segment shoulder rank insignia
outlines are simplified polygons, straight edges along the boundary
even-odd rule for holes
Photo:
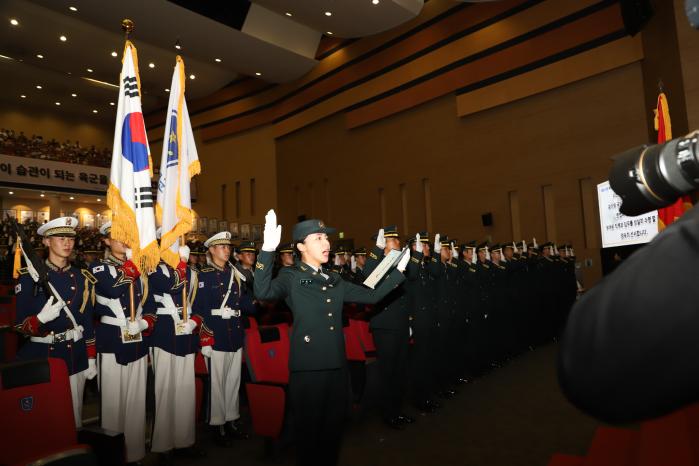
[[[89,271],[85,269],[81,269],[81,272],[84,277],[92,284],[94,285],[97,281],[96,277]]]
[[[260,270],[264,270],[264,264],[260,263],[261,262],[256,262],[256,263],[255,267]]]
[[[205,267],[200,270],[201,273],[214,271],[215,269],[212,267]]]

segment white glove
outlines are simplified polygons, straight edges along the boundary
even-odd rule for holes
[[[39,274],[38,273],[32,264],[29,260],[26,261],[27,265],[27,269],[32,279],[35,283],[38,282],[39,278]]]
[[[65,303],[61,300],[54,302],[55,298],[51,295],[41,310],[37,315],[39,321],[44,324],[51,321],[55,320],[59,315],[60,311],[63,307]]]
[[[356,259],[354,255],[352,255],[350,261],[351,267],[350,267],[352,272],[355,272],[356,270]]]
[[[435,239],[433,253],[438,253],[441,249],[441,240],[440,235],[438,232],[435,236]]]
[[[451,254],[453,259],[457,259],[458,257],[458,253],[455,247],[454,243],[451,243]]]
[[[197,324],[194,320],[190,319],[188,319],[184,324],[184,332],[187,334],[192,334],[194,330],[197,326]]]
[[[126,258],[127,260],[131,260],[133,256],[133,253],[131,248],[126,248],[125,251]]]
[[[386,245],[386,242],[384,234],[384,230],[383,228],[379,230],[377,235],[376,246],[381,249],[385,249]]]
[[[130,335],[134,336],[140,333],[148,328],[148,323],[144,319],[140,318],[136,318],[133,322],[129,319],[127,321],[127,330]]]
[[[336,254],[334,260],[334,265],[336,266],[340,266],[340,255],[338,254]]]
[[[190,249],[188,246],[184,245],[185,246],[180,246],[178,250],[179,256],[184,262],[188,262],[188,261],[190,254]]]
[[[263,251],[272,252],[276,250],[281,240],[281,225],[277,225],[277,219],[276,214],[273,209],[270,209],[265,217],[264,238],[262,248]]]
[[[208,345],[210,346],[204,346],[201,348],[201,352],[203,356],[207,358],[211,358],[213,350],[212,351],[212,346]]]
[[[396,268],[402,273],[404,272],[410,259],[410,254],[405,254],[398,263]]]
[[[527,253],[528,252],[527,250],[527,246],[526,241],[523,240],[522,243],[522,247],[523,253]]]
[[[420,234],[418,232],[416,235],[415,247],[415,251],[419,253],[424,253],[424,248],[420,238]]]
[[[85,372],[85,375],[88,380],[92,380],[97,374],[96,361],[94,358],[90,358],[89,360],[88,358],[88,367]]]

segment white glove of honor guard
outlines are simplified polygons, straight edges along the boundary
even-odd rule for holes
[[[458,253],[453,242],[451,244],[451,254],[453,259],[457,259],[458,257]]]
[[[204,346],[201,348],[201,352],[203,356],[207,358],[211,358],[212,352],[213,352],[212,347],[213,346]]]
[[[85,375],[88,380],[91,380],[97,375],[96,360],[93,358],[89,359],[88,360],[88,367],[85,372]]]
[[[410,254],[405,254],[398,263],[396,268],[402,273],[406,271],[405,270],[410,259]]]
[[[277,225],[277,216],[273,209],[270,209],[265,217],[264,235],[262,249],[263,251],[274,252],[280,243],[281,237],[281,225]]]
[[[197,326],[197,324],[194,320],[190,319],[188,319],[184,324],[184,330],[186,334],[192,334],[194,330]]]
[[[441,249],[441,238],[439,233],[438,233],[436,234],[435,235],[435,239],[433,253],[439,253],[439,252]]]
[[[350,267],[352,272],[355,272],[357,264],[356,263],[356,259],[354,255],[352,255],[350,261],[351,267]]]
[[[338,254],[336,254],[334,260],[334,265],[336,266],[340,266],[340,255]]]
[[[51,321],[55,320],[59,316],[60,312],[64,305],[64,302],[61,300],[54,302],[55,298],[51,295],[41,310],[37,315],[39,321],[44,324]]]
[[[188,261],[190,254],[190,249],[188,246],[184,245],[180,246],[178,250],[179,256],[184,262],[188,262]]]
[[[416,234],[415,243],[415,251],[419,253],[424,253],[424,248],[422,243],[421,240],[420,233]]]
[[[386,242],[384,234],[384,230],[383,228],[378,231],[376,245],[379,249],[385,249],[386,245]]]
[[[140,333],[148,328],[148,323],[144,319],[140,318],[136,318],[136,320],[132,322],[129,318],[127,321],[127,330],[130,335],[134,336]]]

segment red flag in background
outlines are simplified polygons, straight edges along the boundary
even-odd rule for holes
[[[666,95],[662,92],[658,96],[655,114],[654,125],[658,135],[657,142],[661,144],[672,139],[671,122],[669,112],[669,108]],[[683,195],[675,203],[667,207],[658,210],[659,230],[663,229],[679,218],[683,213],[692,207],[692,202],[689,196]]]

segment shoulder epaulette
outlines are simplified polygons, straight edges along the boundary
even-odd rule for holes
[[[92,284],[94,285],[97,281],[97,278],[89,271],[85,269],[81,269],[81,272],[84,277]]]
[[[213,267],[204,267],[199,271],[202,273],[207,272],[211,272],[215,270]]]

